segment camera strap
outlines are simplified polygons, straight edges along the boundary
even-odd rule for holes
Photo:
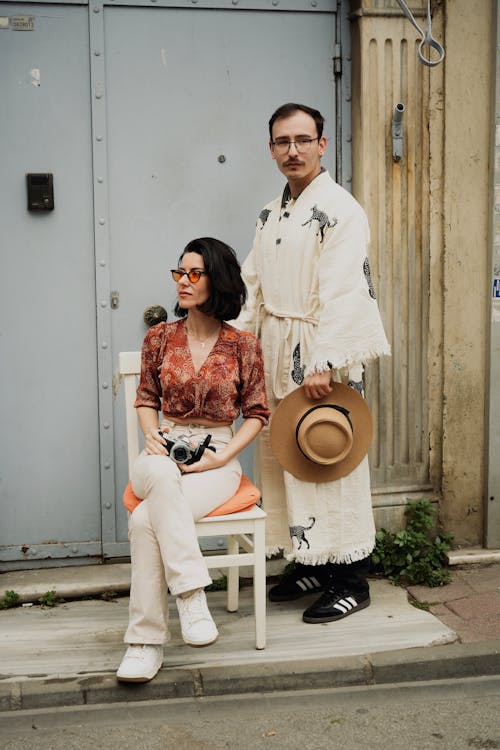
[[[201,451],[201,456],[204,451],[207,448],[213,451],[214,452],[216,452],[216,448],[214,446],[210,445],[209,445],[211,438],[211,434],[207,434],[204,440],[200,445]]]

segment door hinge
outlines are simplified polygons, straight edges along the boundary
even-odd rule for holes
[[[335,44],[335,54],[333,58],[333,73],[335,77],[340,77],[342,74],[342,63],[341,48],[340,44]]]

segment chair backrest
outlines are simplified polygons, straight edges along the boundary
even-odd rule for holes
[[[127,440],[129,473],[135,460],[139,453],[139,440],[138,423],[136,411],[134,404],[136,396],[137,383],[141,367],[141,351],[133,352],[119,352],[119,373],[124,383],[125,393],[125,409]]]

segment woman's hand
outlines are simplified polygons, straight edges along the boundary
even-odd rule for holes
[[[161,436],[158,428],[153,428],[144,435],[145,440],[144,444],[145,452],[150,455],[167,455],[166,447],[163,439]],[[168,429],[164,430],[168,432]]]
[[[152,455],[167,455],[167,451],[163,440],[159,433],[158,422],[158,414],[157,410],[151,407],[142,406],[137,408],[137,415],[142,432],[144,436],[144,448],[146,453]],[[166,427],[161,431],[168,432],[168,428]]]
[[[256,418],[250,417],[245,419],[231,440],[220,450],[216,452],[206,448],[200,460],[190,465],[178,465],[182,473],[192,473],[205,471],[218,468],[225,465],[240,453],[244,448],[250,444],[263,427],[263,422]]]
[[[202,472],[205,471],[218,468],[222,466],[227,462],[224,459],[223,450],[217,453],[207,448],[204,452],[200,460],[192,464],[187,465],[185,464],[179,464],[179,468],[183,474]]]

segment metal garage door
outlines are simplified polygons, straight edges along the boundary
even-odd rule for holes
[[[126,521],[120,497],[127,478],[122,393],[116,374],[118,351],[139,348],[144,334],[143,309],[157,302],[171,313],[174,289],[167,272],[188,240],[207,233],[231,243],[243,261],[249,249],[259,208],[281,190],[283,180],[268,156],[266,123],[275,107],[288,100],[303,101],[321,109],[327,119],[327,136],[332,139],[325,164],[335,174],[339,114],[338,23],[335,0],[280,2],[273,0],[108,2],[0,5],[0,33],[1,97],[8,106],[7,128],[2,128],[2,179],[0,212],[3,228],[1,291],[2,361],[2,520],[0,541],[4,566],[50,564],[50,559],[79,561],[127,554]],[[26,211],[25,172],[54,173],[55,211],[34,213]]]

